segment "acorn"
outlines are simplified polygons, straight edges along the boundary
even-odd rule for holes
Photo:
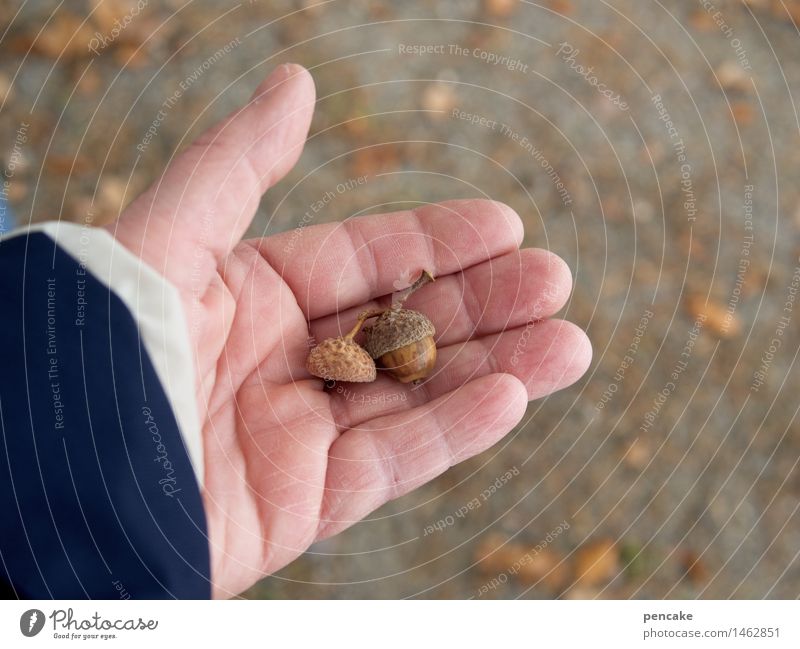
[[[312,349],[309,354],[306,361],[306,369],[313,375],[329,381],[358,382],[370,382],[376,380],[376,364],[366,351],[353,340],[366,319],[382,312],[364,312],[359,317],[356,324],[350,332],[343,336],[327,339]]]
[[[431,321],[423,314],[417,311],[403,308],[406,299],[422,286],[435,279],[428,271],[424,271],[419,279],[394,299],[392,307],[383,311],[372,325],[364,329],[366,336],[364,347],[369,354],[373,358],[395,378],[403,383],[418,383],[429,375],[435,364],[437,352],[434,340],[435,329]]]

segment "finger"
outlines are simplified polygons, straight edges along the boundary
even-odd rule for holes
[[[210,279],[218,263],[240,239],[251,221],[263,192],[286,174],[298,159],[308,132],[315,98],[314,85],[309,73],[299,65],[286,64],[278,67],[258,88],[248,104],[202,135],[171,162],[161,178],[131,204],[118,222],[108,227],[121,242],[180,287]]]
[[[337,223],[306,227],[262,239],[258,245],[261,253],[289,284],[308,319],[313,319],[359,305],[395,290],[397,282],[416,278],[422,269],[427,269],[437,277],[459,271],[517,248],[522,241],[523,227],[519,216],[506,205],[489,200],[458,200],[424,206],[413,210],[350,219]]]
[[[552,315],[562,308],[570,295],[572,284],[571,273],[566,263],[557,255],[541,249],[525,249],[503,255],[469,268],[463,272],[444,276],[411,297],[405,305],[426,314],[435,325],[437,344],[441,346],[463,341],[471,337],[492,334]],[[386,308],[389,302],[388,298],[358,306],[339,314],[324,317],[311,323],[310,329],[315,340],[321,341],[350,330],[359,313],[368,309]]]
[[[523,417],[527,403],[526,391],[518,380],[506,374],[493,374],[469,383],[429,403],[402,413],[372,420],[341,435],[331,446],[318,537],[325,538],[357,521],[389,500],[399,497],[442,473],[451,466],[486,449],[511,430]]]
[[[434,374],[419,386],[401,384],[379,370],[378,379],[372,383],[337,385],[331,392],[334,417],[340,429],[345,430],[377,417],[409,410],[441,396],[465,383],[490,374],[500,372],[511,374],[526,387],[528,400],[537,399],[570,386],[586,372],[592,357],[591,343],[585,333],[573,323],[560,320],[545,320],[497,334],[439,349]]]

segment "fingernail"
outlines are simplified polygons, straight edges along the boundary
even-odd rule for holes
[[[256,91],[254,99],[259,99],[267,94],[290,78],[304,69],[300,66],[292,63],[284,63],[277,66],[263,82]]]
[[[284,81],[287,76],[287,64],[278,65],[261,84],[258,90],[258,94],[261,95],[268,93],[278,85]]]

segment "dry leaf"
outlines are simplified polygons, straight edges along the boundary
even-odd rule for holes
[[[50,152],[46,157],[43,164],[46,171],[58,175],[68,175],[86,173],[92,170],[94,167],[90,160],[83,156],[79,156],[62,155]]]
[[[739,126],[746,126],[752,123],[755,115],[755,110],[750,104],[742,101],[738,101],[731,104],[731,108],[734,119]]]
[[[133,69],[140,69],[146,66],[149,62],[149,60],[146,49],[136,44],[130,43],[120,43],[113,51],[113,56],[116,62],[121,66]]]
[[[570,600],[592,600],[600,597],[600,591],[594,588],[578,587],[572,587],[563,595],[563,599]]]
[[[703,261],[708,259],[708,251],[706,247],[703,243],[699,235],[695,232],[684,231],[679,237],[681,251],[691,255],[692,259],[696,261]]]
[[[567,16],[568,15],[572,15],[574,12],[574,6],[570,0],[550,0],[549,5],[552,10],[559,14]]]
[[[520,565],[517,575],[520,582],[526,584],[534,584],[540,581],[548,588],[552,590],[558,590],[568,581],[568,565],[560,555],[548,548],[537,552],[530,550],[519,557]]]
[[[508,538],[498,533],[494,533],[487,536],[477,547],[474,558],[482,572],[496,574],[506,571],[524,551],[524,545],[508,542]]]
[[[710,577],[710,572],[700,556],[695,552],[691,550],[687,550],[681,557],[681,564],[685,575],[693,585],[700,586],[706,583]]]
[[[752,88],[750,72],[745,71],[736,61],[726,61],[716,69],[715,73],[717,78],[724,89],[730,91],[749,92]]]
[[[694,320],[704,317],[703,326],[718,337],[729,338],[737,336],[741,330],[741,322],[735,312],[729,313],[727,306],[717,302],[707,302],[705,297],[700,294],[693,294],[687,299],[686,304],[689,313]]]
[[[303,11],[303,16],[310,19],[313,18],[320,18],[326,8],[325,5],[318,0],[301,0],[300,4]]]
[[[351,165],[351,174],[357,177],[360,176],[371,175],[396,168],[399,157],[399,150],[397,145],[387,144],[382,145],[375,145],[360,149],[354,152]]]
[[[777,18],[784,20],[792,20],[797,23],[800,22],[800,0],[743,0],[747,5],[758,10],[768,11]]]
[[[0,105],[4,103],[6,100],[13,99],[13,91],[11,81],[7,75],[0,73]]]
[[[97,193],[96,204],[100,212],[112,214],[115,219],[136,194],[135,181],[131,181],[131,186],[128,186],[128,182],[125,178],[117,176],[105,175],[100,182]]]
[[[37,38],[34,32],[31,36],[36,39],[30,43],[35,52],[51,58],[78,58],[90,56],[89,43],[93,36],[90,26],[77,16],[65,11],[59,11],[47,26]]]
[[[27,182],[24,181],[17,178],[12,178],[9,182],[7,193],[7,197],[10,202],[16,203],[22,200],[27,196],[29,188]]]
[[[627,465],[635,469],[640,470],[646,467],[652,456],[652,450],[649,443],[641,438],[636,438],[630,445],[624,455],[624,460]]]
[[[92,224],[99,225],[109,222],[114,219],[109,218],[101,220],[98,224],[97,216],[97,212],[90,196],[79,195],[75,196],[70,196],[67,201],[67,209],[64,217],[71,222]]]
[[[109,34],[115,29],[119,29],[117,23],[124,24],[129,24],[138,17],[137,6],[138,0],[92,0],[92,21],[97,27],[98,31],[104,34]]]
[[[715,31],[718,29],[716,24],[710,13],[702,9],[698,9],[693,11],[688,20],[690,26],[697,31],[708,33]]]
[[[508,541],[507,537],[500,534],[490,534],[479,546],[474,557],[483,573],[495,575],[506,573],[509,577],[518,579],[523,584],[532,585],[541,581],[548,589],[557,590],[568,580],[568,569],[566,563],[558,553],[547,547],[538,551],[522,543]]]
[[[452,84],[437,81],[427,86],[423,93],[421,102],[423,110],[431,111],[428,116],[435,119],[440,119],[446,117],[457,104],[457,96]]]
[[[85,95],[95,95],[99,89],[102,82],[102,78],[96,68],[92,67],[87,70],[79,79],[78,84],[78,91]]]
[[[573,562],[574,572],[574,577],[577,587],[590,587],[602,585],[612,579],[619,572],[619,560],[617,546],[612,540],[607,539],[589,542],[576,550]]]
[[[520,4],[520,0],[483,0],[484,12],[488,15],[498,17],[507,17],[514,13]]]

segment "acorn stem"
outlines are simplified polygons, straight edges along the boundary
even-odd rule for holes
[[[407,299],[415,292],[423,286],[431,282],[435,282],[435,279],[429,271],[423,269],[423,270],[419,278],[409,287],[400,292],[396,298],[393,301],[395,307],[402,306]]]
[[[378,316],[384,313],[387,309],[377,309],[362,312],[359,316],[354,326],[343,338],[346,340],[352,340],[359,331],[367,319]]]

